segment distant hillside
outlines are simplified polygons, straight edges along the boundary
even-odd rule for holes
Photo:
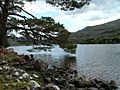
[[[120,19],[113,21],[103,24],[94,26],[89,26],[83,29],[71,34],[70,38],[74,40],[75,42],[80,43],[120,43]]]

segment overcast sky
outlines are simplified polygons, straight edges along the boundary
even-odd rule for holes
[[[34,15],[38,18],[40,18],[42,16],[48,16],[54,18],[56,22],[60,22],[61,24],[65,24],[64,25],[68,31],[73,32],[80,30],[85,27],[87,26],[91,26],[100,24],[114,20],[119,19],[120,17],[120,0],[92,0],[91,4],[89,5],[84,6],[82,9],[78,9],[73,11],[62,11],[58,8],[57,8],[45,3],[46,2],[41,1],[37,1],[33,3],[34,2],[30,3],[26,3],[24,8],[30,13]]]

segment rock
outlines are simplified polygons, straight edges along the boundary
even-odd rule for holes
[[[24,78],[21,76],[18,78],[21,80]]]
[[[92,87],[87,90],[99,90],[96,88]]]
[[[31,53],[30,56],[32,61],[35,60],[34,57],[33,53],[32,55]]]
[[[0,71],[4,70],[2,69],[4,68],[0,67]]]
[[[97,80],[96,85],[96,86],[98,89],[102,88],[106,90],[111,90],[110,84],[106,81],[101,80]]]
[[[20,72],[25,72],[25,71],[20,69]]]
[[[30,57],[29,55],[24,55],[24,57],[23,58],[27,61],[29,62],[31,58]]]
[[[111,85],[111,89],[118,89],[116,82],[113,80],[111,80],[109,84]]]
[[[44,81],[46,83],[51,83],[51,78],[50,77],[46,77]]]
[[[34,74],[32,75],[36,78],[40,77],[38,75]]]
[[[14,74],[15,76],[19,76],[19,72],[15,72]]]
[[[74,84],[76,88],[77,86],[77,88],[84,87],[85,86],[85,82],[82,81],[78,79],[73,80],[75,79],[72,80],[68,83]]]
[[[19,78],[20,80],[20,77],[15,80],[18,82],[20,82]]]
[[[7,80],[8,79],[11,79],[12,77],[12,75],[6,75]]]
[[[51,86],[54,88],[52,89],[59,90],[61,89],[57,86],[55,85]]]
[[[11,83],[11,84],[14,88],[17,84],[18,83]]]
[[[8,63],[5,61],[0,61],[0,65],[4,65]]]
[[[54,83],[50,83],[46,85],[45,86],[45,90],[60,90],[60,88],[56,85],[52,84]]]
[[[31,90],[30,86],[27,86],[26,88],[27,90]]]
[[[24,57],[23,57],[27,62],[34,61],[34,59],[33,54],[29,54],[31,55],[24,55]]]
[[[21,88],[19,89],[21,90],[31,90],[27,87],[23,87]]]
[[[105,90],[107,89],[101,88],[98,90]]]
[[[29,81],[31,82],[29,82],[32,89],[32,90],[36,90],[36,89],[41,87],[36,81],[32,80]]]
[[[87,79],[86,78],[85,83],[87,87],[91,87],[92,85],[92,84],[91,80]]]
[[[68,84],[68,86],[69,90],[75,90],[75,88],[74,84]]]
[[[97,86],[95,85],[99,82],[98,81],[97,79],[92,79],[94,80],[91,80],[92,85],[95,86]]]
[[[34,72],[34,70],[38,71],[40,74],[41,79],[42,77],[43,84],[41,81],[41,85],[34,80],[39,79],[39,76],[35,74],[36,72],[33,73],[31,78],[31,72],[30,75],[23,70],[19,68],[12,67],[7,65],[0,67],[0,75],[5,75],[5,79],[3,76],[1,77],[7,81],[7,80],[11,80],[19,82],[26,83],[26,80],[29,80],[28,83],[30,86],[19,89],[20,90],[61,90],[59,89],[64,90],[116,90],[117,88],[116,82],[112,80],[111,80],[109,84],[107,81],[105,81],[96,79],[90,80],[85,78],[87,77],[80,76],[80,77],[76,74],[79,73],[75,70],[73,70],[67,69],[54,67],[53,69],[47,69],[48,65],[49,64],[42,62],[44,61],[30,61],[25,64],[24,67],[28,67],[28,69],[27,70],[32,68]],[[18,86],[15,84],[17,83],[12,82],[11,85],[14,87]],[[45,85],[46,84],[48,85]],[[41,86],[42,85],[44,86]]]
[[[10,67],[6,65],[5,66],[4,64],[3,69],[10,70]]]
[[[74,90],[100,90],[98,89],[93,87],[89,88],[86,87],[82,88],[78,88]]]
[[[28,78],[30,75],[27,73],[25,73],[21,76],[24,78]]]
[[[19,66],[21,64],[17,61],[10,61],[8,64],[12,66]]]
[[[42,61],[36,60],[33,65],[34,67],[34,69],[44,71],[48,68],[48,64],[44,62],[41,60]]]
[[[99,88],[97,89],[101,88],[101,85],[100,84],[96,84],[95,87]]]
[[[30,77],[30,80],[34,79],[32,78],[34,77]]]
[[[60,85],[65,85],[67,82],[65,79],[61,78],[55,78],[55,84]]]
[[[34,70],[34,66],[32,65],[27,65],[23,67],[27,70]]]
[[[7,87],[10,85],[7,83],[3,84]]]

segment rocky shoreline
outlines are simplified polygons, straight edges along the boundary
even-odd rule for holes
[[[50,68],[49,69],[49,65],[41,60],[35,60],[33,57],[33,55],[27,56],[29,55],[18,56],[23,58],[21,59],[23,60],[12,61],[8,61],[0,60],[0,90],[117,90],[118,88],[116,82],[112,80],[111,81],[107,81],[96,79],[89,79],[83,76],[78,74],[77,70],[74,70],[66,68],[59,67],[53,66]]]

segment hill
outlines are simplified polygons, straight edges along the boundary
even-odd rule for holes
[[[103,24],[94,26],[90,26],[86,27],[83,29],[71,34],[70,39],[73,39],[75,42],[80,43],[120,43],[120,19],[113,21]]]

